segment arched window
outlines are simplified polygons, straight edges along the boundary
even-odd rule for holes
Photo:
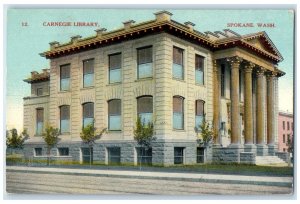
[[[109,101],[108,102],[108,129],[111,130],[121,130],[121,100],[119,99],[113,99]]]
[[[153,97],[151,96],[143,96],[138,98],[137,99],[137,112],[139,118],[140,116],[142,123],[147,124],[153,121]]]
[[[60,106],[60,132],[62,133],[66,133],[70,132],[70,106],[68,105],[62,105],[64,106]]]
[[[180,96],[174,96],[173,99],[173,128],[176,129],[184,129],[184,98]]]
[[[93,126],[94,120],[94,103],[92,102],[87,102],[89,103],[85,103],[81,106],[83,106],[83,127],[85,127],[89,124],[92,124]]]
[[[195,126],[198,127],[201,125],[204,118],[204,107],[205,101],[201,100],[196,100],[195,105]]]
[[[44,126],[44,109],[42,108],[37,108],[36,111],[36,135],[42,135]]]

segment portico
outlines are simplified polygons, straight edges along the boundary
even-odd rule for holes
[[[284,74],[274,66],[262,66],[262,64],[266,65],[269,64],[262,59],[258,61],[257,57],[255,61],[248,57],[241,55],[230,56],[226,57],[220,53],[214,60],[214,75],[213,79],[214,83],[214,93],[213,97],[214,111],[214,115],[213,120],[215,136],[215,144],[224,149],[224,144],[220,143],[221,139],[220,130],[223,128],[220,114],[225,113],[221,110],[220,99],[221,101],[220,91],[222,80],[220,74],[222,65],[225,64],[229,68],[230,76],[230,98],[227,102],[229,108],[228,121],[230,129],[229,135],[230,137],[230,144],[226,147],[236,158],[232,159],[232,161],[239,161],[239,154],[242,152],[251,152],[258,156],[274,155],[276,151],[274,125],[276,121],[274,117],[276,113],[275,106],[275,100],[277,92],[275,92],[275,86],[277,82],[277,78]],[[243,94],[241,95],[240,87],[243,87]],[[244,121],[244,130],[241,131],[242,125]],[[243,121],[241,119],[240,115],[242,115]],[[239,79],[243,76],[243,80]],[[242,132],[244,137],[242,140]]]

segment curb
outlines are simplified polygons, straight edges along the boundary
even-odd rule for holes
[[[89,173],[81,172],[83,173],[77,172],[68,172],[50,171],[32,170],[10,169],[6,169],[7,172],[22,172],[31,173],[54,174],[67,175],[88,176],[105,177],[124,178],[145,179],[169,180],[180,181],[201,182],[212,183],[233,184],[239,184],[260,185],[272,186],[287,187],[292,187],[294,183],[290,182],[286,182],[280,181],[275,182],[269,181],[264,181],[238,180],[223,179],[203,178],[204,177],[198,178],[194,178],[174,177],[158,176],[146,175],[148,176],[142,175],[132,175],[100,173]]]

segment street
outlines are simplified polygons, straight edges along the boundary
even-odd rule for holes
[[[141,178],[127,178],[85,175],[68,175],[52,173],[34,172],[19,172],[7,171],[6,178],[6,189],[7,193],[27,194],[85,194],[104,195],[117,194],[121,195],[130,194],[159,195],[242,195],[255,195],[274,194],[278,195],[287,194],[291,194],[293,188],[289,187],[262,185],[236,184],[214,183],[186,181]]]

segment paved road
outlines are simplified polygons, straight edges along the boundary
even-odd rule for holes
[[[43,194],[93,194],[100,195],[123,194],[121,195],[132,194],[159,195],[243,195],[254,195],[275,194],[280,195],[285,194],[289,194],[293,191],[291,187],[270,186],[260,185],[238,184],[231,184],[211,183],[201,182],[155,179],[131,178],[124,178],[84,175],[73,175],[51,174],[40,172],[14,172],[8,171],[6,174],[6,189],[8,193],[29,194],[34,194],[38,193]]]

